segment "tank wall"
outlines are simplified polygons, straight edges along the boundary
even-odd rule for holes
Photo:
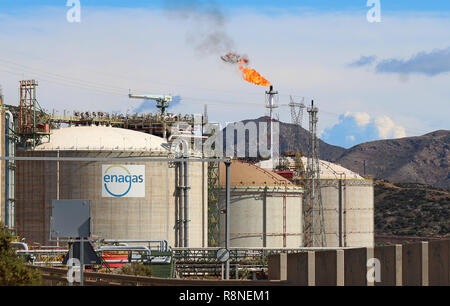
[[[343,246],[350,247],[370,247],[374,246],[374,199],[373,182],[364,180],[343,180],[342,189],[342,207],[343,211],[342,220],[342,238]],[[322,199],[324,210],[326,241],[327,247],[339,247],[339,185],[337,180],[324,180],[322,184]]]
[[[0,224],[5,224],[5,169],[5,161],[0,161]],[[4,111],[0,111],[0,155],[5,156],[5,116]]]
[[[112,198],[102,197],[102,165],[111,163],[91,162],[60,162],[59,169],[59,199],[86,199],[91,200],[92,231],[94,236],[109,239],[133,239],[146,240],[167,239],[170,245],[174,246],[175,232],[175,199],[176,195],[175,180],[175,169],[165,162],[121,163],[123,165],[145,165],[145,197],[139,198]],[[19,234],[32,241],[49,244],[51,205],[52,200],[57,199],[57,191],[58,181],[57,162],[27,161],[18,163],[18,186],[17,197]],[[203,184],[207,183],[207,178],[202,175],[202,163],[190,163],[190,247],[205,247],[205,238],[207,234],[207,222],[204,218],[205,212]],[[84,152],[73,153],[69,152],[61,152],[60,157],[90,157],[107,158],[137,156],[130,153]],[[35,155],[56,156],[55,152],[38,153],[34,152],[26,155]]]
[[[339,210],[338,212],[339,204],[339,195],[338,184],[334,184],[337,182],[328,183],[321,188],[322,202],[324,213],[325,230],[326,246],[329,247],[339,247]]]
[[[371,247],[375,245],[374,236],[374,190],[372,182],[367,182],[367,184],[363,186],[361,185],[351,186],[349,190],[345,193],[346,197],[346,223],[347,233],[346,242],[347,246],[366,247]]]
[[[282,248],[284,245],[284,231],[283,226],[284,210],[283,212],[284,201],[286,201],[286,246],[291,248],[300,247],[302,243],[302,201],[301,192],[285,194],[280,192],[270,193],[272,192],[265,193],[263,188],[258,192],[232,188],[230,206],[230,247],[263,247]],[[220,220],[221,236],[221,245],[225,246],[225,216],[223,213]],[[220,199],[221,207],[225,209],[225,194],[223,190]]]

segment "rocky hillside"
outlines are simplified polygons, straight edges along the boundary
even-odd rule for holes
[[[279,144],[281,153],[292,151],[298,151],[307,153],[308,147],[309,132],[305,129],[297,125],[280,122],[280,137]],[[333,161],[342,155],[345,151],[345,149],[341,147],[331,145],[319,139],[319,150],[320,158],[324,160]],[[267,117],[262,117],[252,120],[243,120],[244,125],[252,122],[256,123],[259,132],[259,123],[267,123],[268,131],[267,133],[270,137],[269,118]],[[245,140],[246,146],[249,143],[248,134],[246,134]],[[237,138],[235,134],[235,144],[243,140]],[[224,129],[224,143],[225,145],[226,133]]]
[[[337,162],[347,168],[359,173],[364,173],[364,161],[366,161],[365,172],[367,176],[378,179],[383,179],[394,182],[405,183],[417,183],[431,185],[439,188],[450,189],[450,130],[443,130],[417,137],[410,137],[399,139],[375,141],[361,144],[345,151],[337,160]]]
[[[393,184],[386,181],[376,181],[375,186],[375,231],[377,236],[406,236],[431,237],[450,236],[450,192],[445,190],[431,187],[426,185],[418,184]]]
[[[349,149],[331,145],[319,139],[319,153],[321,159],[337,163],[351,170],[368,177],[402,183],[416,183],[429,185],[440,188],[450,189],[450,130],[441,130],[422,136],[376,141],[360,144]],[[289,151],[299,151],[307,153],[308,147],[309,132],[303,128],[296,125],[280,122],[280,149],[281,153]],[[255,122],[258,127],[261,122],[269,123],[267,116],[252,120],[244,120],[243,123]],[[248,145],[248,135],[243,139],[238,139],[235,134],[235,142],[244,141]],[[225,132],[224,141],[227,137]]]

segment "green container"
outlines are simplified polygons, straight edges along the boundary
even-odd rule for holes
[[[152,250],[151,255],[152,260],[149,264],[151,268],[152,272],[152,276],[160,278],[171,278],[173,274],[174,270],[174,266],[173,253],[171,252],[157,252],[153,251]]]

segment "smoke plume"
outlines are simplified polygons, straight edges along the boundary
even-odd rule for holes
[[[164,5],[166,11],[170,17],[174,17],[184,19],[192,23],[192,27],[187,31],[187,42],[192,45],[200,55],[222,54],[230,50],[234,49],[234,41],[227,33],[225,28],[227,19],[220,6],[215,0],[165,0]]]

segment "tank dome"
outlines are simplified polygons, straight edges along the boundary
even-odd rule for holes
[[[34,149],[38,151],[69,150],[88,150],[92,151],[96,150],[121,151],[146,151],[159,152],[163,153],[169,151],[162,145],[167,144],[165,140],[156,136],[140,132],[125,129],[109,127],[85,126],[81,127],[70,127],[53,130],[49,138],[44,138],[42,143]]]
[[[233,161],[230,167],[230,185],[233,186],[294,186],[290,181],[275,173],[261,168],[252,164],[247,163],[240,161]],[[220,165],[220,184],[222,187],[225,186],[226,175],[225,170],[226,172],[225,166],[222,162]]]

